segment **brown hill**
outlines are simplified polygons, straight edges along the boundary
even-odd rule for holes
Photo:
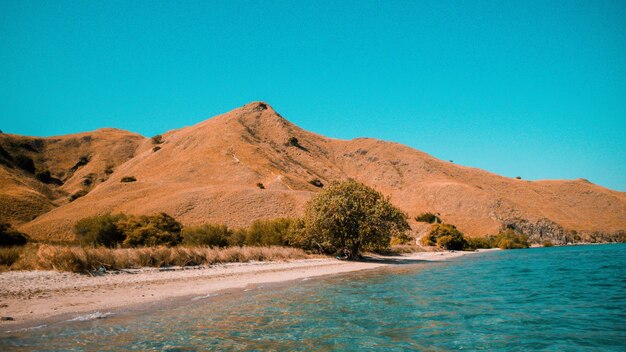
[[[15,224],[29,221],[59,206],[66,204],[72,195],[77,196],[94,188],[106,180],[114,168],[130,159],[139,143],[144,137],[128,132],[115,129],[101,129],[93,132],[46,138],[26,137],[0,133],[0,222],[7,222]]]
[[[265,103],[256,102],[192,126],[165,133],[161,144],[129,132],[108,129],[79,135],[47,138],[33,138],[0,134],[0,186],[1,218],[16,224],[36,239],[72,239],[71,226],[81,217],[110,212],[148,214],[163,211],[172,215],[187,225],[215,222],[236,226],[246,226],[256,219],[302,215],[305,202],[320,189],[309,182],[316,178],[323,182],[351,177],[372,186],[391,197],[392,201],[412,217],[424,211],[438,212],[445,221],[455,224],[468,235],[482,235],[495,232],[505,223],[527,220],[531,224],[545,218],[570,230],[611,232],[626,229],[626,193],[609,190],[584,180],[568,181],[529,181],[506,178],[478,169],[461,166],[439,160],[419,151],[399,144],[364,138],[347,141],[331,139],[305,131],[287,121]],[[52,179],[47,184],[36,179],[33,172],[50,169]],[[34,170],[19,166],[16,160],[21,154],[33,160]],[[81,190],[89,193],[70,202],[71,195]],[[135,176],[136,182],[119,182],[125,176]]]

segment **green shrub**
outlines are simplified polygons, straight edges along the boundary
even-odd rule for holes
[[[390,244],[392,246],[400,246],[405,245],[414,244],[415,239],[406,232],[401,232],[403,233],[399,233],[395,234],[391,237]]]
[[[87,246],[100,246],[113,247],[121,245],[125,247],[152,246],[164,245],[169,246],[175,246],[182,242],[183,238],[181,234],[182,226],[172,217],[164,213],[148,216],[130,216],[122,214],[111,215],[109,214],[91,217],[80,220],[74,227],[74,231],[80,243]]]
[[[181,234],[182,227],[180,223],[166,213],[158,213],[160,214],[149,216],[137,216],[129,217],[120,223],[120,225],[126,237],[122,244],[127,247],[148,246],[155,246],[159,245],[174,246],[182,242],[183,238]]]
[[[124,183],[133,182],[137,181],[137,179],[133,176],[125,176],[121,178],[120,182]]]
[[[467,249],[486,249],[490,248],[513,249],[527,248],[530,246],[527,236],[516,232],[511,229],[507,229],[494,236],[492,235],[481,237],[472,237],[467,239]],[[544,242],[544,246],[552,246],[551,242],[548,241]]]
[[[84,155],[82,156],[81,156],[76,164],[70,168],[70,171],[74,172],[83,166],[89,163],[91,159],[92,158],[88,155]]]
[[[494,243],[495,243],[495,237],[493,236],[486,236],[484,237],[470,237],[466,238],[467,245],[466,249],[472,250],[481,249],[487,249],[496,247]]]
[[[518,233],[511,229],[507,229],[504,231],[499,233],[495,238],[495,246],[502,249],[517,249],[528,248],[530,245],[528,241],[528,236]]]
[[[246,229],[236,229],[238,230],[234,230],[228,240],[228,245],[231,246],[244,246],[246,243],[247,232]]]
[[[84,176],[82,182],[81,182],[83,186],[88,187],[90,187],[93,183],[96,175],[92,173],[87,174],[89,175]]]
[[[458,231],[454,225],[448,224],[435,224],[429,234],[422,238],[422,244],[429,246],[437,246],[440,248],[450,250],[462,250],[468,245],[462,233]]]
[[[319,178],[316,178],[309,181],[310,184],[316,187],[322,188],[324,185]]]
[[[151,139],[152,144],[162,144],[164,141],[162,135],[158,134],[154,136]]]
[[[260,189],[265,189],[265,188],[264,184],[259,182],[259,183],[256,184],[256,186]]]
[[[70,195],[69,200],[71,202],[77,199],[86,195],[87,195],[88,192],[84,190],[80,190]]]
[[[292,136],[288,139],[288,143],[289,145],[297,147],[300,146],[299,142],[297,138]]]
[[[34,163],[32,159],[26,156],[20,154],[15,157],[15,165],[20,168],[30,173],[35,173],[35,167]]]
[[[284,241],[287,246],[300,248],[305,249],[311,249],[320,250],[319,246],[316,248],[312,248],[310,238],[306,231],[305,222],[303,218],[292,218],[289,229],[283,236]]]
[[[550,241],[545,241],[542,243],[543,247],[552,247],[555,245]]]
[[[51,181],[51,174],[49,170],[42,170],[37,172],[36,171],[35,177],[40,181],[44,183],[50,183]]]
[[[187,245],[217,247],[224,247],[229,245],[229,240],[233,232],[225,225],[221,225],[205,224],[205,225],[194,227],[190,227],[183,229],[182,233],[183,239],[183,244]]]
[[[439,216],[435,214],[428,212],[419,215],[414,219],[419,222],[436,223],[440,223],[442,222]]]
[[[437,247],[450,250],[463,250],[465,246],[465,242],[462,236],[445,235],[437,238]]]
[[[161,148],[160,146],[156,146],[152,148],[152,151],[155,152],[159,151]]]
[[[7,223],[0,223],[0,247],[4,247],[21,246],[25,245],[29,241],[29,237],[25,234],[13,229],[11,225]]]
[[[80,220],[75,224],[73,229],[77,239],[82,245],[89,246],[96,246],[115,247],[121,244],[126,237],[119,223],[123,221],[128,217],[126,215],[120,214],[113,215],[107,214],[85,218]]]
[[[266,220],[255,220],[246,231],[246,235],[245,244],[251,246],[279,246],[288,245],[290,236],[290,232],[294,226],[297,219],[279,218],[278,219]]]

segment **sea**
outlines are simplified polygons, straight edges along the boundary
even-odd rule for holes
[[[96,312],[45,325],[0,334],[0,350],[59,351],[108,351],[129,350],[190,351],[206,350],[225,351],[593,351],[626,351],[626,244],[606,244],[482,252],[442,262],[409,262],[390,267],[327,277],[306,279],[274,285],[249,286],[246,290],[228,291],[160,303],[146,308],[120,312]]]

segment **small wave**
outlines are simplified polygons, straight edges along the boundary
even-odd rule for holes
[[[47,327],[47,324],[43,324],[39,325],[30,327],[22,328],[15,330],[8,330],[4,332],[8,333],[19,332],[23,332],[40,329]]]
[[[104,312],[106,313],[98,312],[94,312],[94,313],[78,316],[72,319],[68,320],[68,321],[72,322],[73,321],[87,321],[100,319],[104,319],[110,316],[114,315],[114,313],[110,312]]]
[[[202,296],[199,296],[192,298],[192,301],[201,300],[199,299],[204,299],[217,296],[219,295],[215,293],[213,293]]]

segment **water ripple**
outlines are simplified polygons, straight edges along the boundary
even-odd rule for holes
[[[0,349],[57,350],[230,350],[351,351],[374,350],[397,351],[440,351],[459,350],[482,351],[626,351],[626,244],[615,245],[544,248],[486,253],[441,263],[430,263],[349,274],[331,278],[304,280],[285,287],[258,287],[249,291],[217,296],[200,296],[179,307],[129,315],[119,315],[106,319],[39,329],[40,334],[16,332],[0,337]]]

